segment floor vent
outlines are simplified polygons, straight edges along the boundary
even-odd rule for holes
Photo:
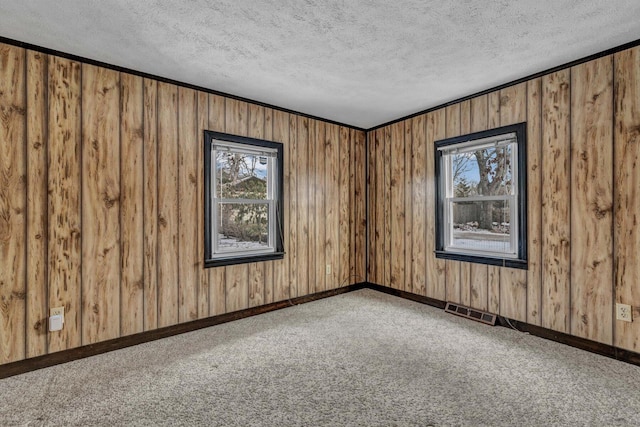
[[[471,308],[457,304],[447,302],[445,309],[445,312],[451,313],[459,316],[464,317],[487,324],[495,326],[497,315],[481,311]]]

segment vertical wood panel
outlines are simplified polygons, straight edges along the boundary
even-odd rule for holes
[[[179,282],[178,269],[179,250],[178,237],[178,150],[178,91],[176,86],[160,82],[158,86],[158,228],[158,327],[176,324],[179,320],[178,297]]]
[[[225,267],[208,268],[209,275],[209,307],[210,315],[217,315],[226,313],[226,271]],[[209,94],[209,118],[208,129],[214,131],[221,132],[225,132],[226,113],[225,102],[225,98],[217,95]]]
[[[500,314],[507,317],[522,321],[525,321],[527,317],[527,270],[503,268],[500,278]],[[527,96],[527,86],[525,82],[517,85],[500,90],[500,125],[504,126],[517,123],[524,122],[527,116],[527,104],[526,100]]]
[[[412,128],[413,120],[406,120],[404,123],[404,157],[403,161],[404,169],[404,179],[402,185],[405,198],[404,207],[404,233],[402,238],[404,242],[404,254],[405,264],[403,268],[403,281],[402,286],[405,291],[415,293],[412,283],[413,271],[413,258],[412,219],[413,215],[412,211],[413,199],[413,165],[412,167],[413,159]]]
[[[297,288],[298,272],[298,219],[299,203],[297,190],[298,186],[298,176],[299,170],[297,122],[297,115],[288,114],[289,124],[289,138],[288,142],[289,162],[289,168],[290,172],[289,177],[289,219],[288,217],[290,238],[289,243],[289,276],[285,278],[288,280],[289,298],[298,296]]]
[[[404,290],[405,248],[405,196],[404,187],[405,183],[404,179],[405,143],[404,122],[399,122],[390,126],[390,140],[388,146],[390,149],[390,190],[389,197],[388,212],[390,227],[390,286],[395,289]]]
[[[309,169],[309,118],[297,116],[297,166],[296,170],[297,176],[297,204],[296,208],[297,224],[297,275],[295,279],[297,286],[297,291],[296,296],[306,295],[308,293],[309,283],[308,259],[309,257],[309,223],[308,219],[309,213],[308,193]]]
[[[24,49],[0,44],[0,153],[0,232],[0,364],[23,359],[25,355],[26,285],[25,281],[26,267],[26,246],[25,242],[26,222],[26,150],[26,53]]]
[[[315,188],[315,217],[316,215],[315,240],[316,246],[313,254],[316,260],[315,291],[320,292],[326,289],[326,232],[326,213],[325,208],[327,196],[325,186],[325,178],[326,170],[325,161],[326,157],[325,148],[325,143],[326,139],[325,132],[325,124],[320,121],[316,121],[315,132],[316,157],[315,168],[316,187]]]
[[[356,218],[356,246],[352,250],[355,254],[356,267],[355,272],[356,278],[355,282],[364,282],[368,279],[366,278],[367,234],[367,220],[366,195],[367,191],[366,184],[366,164],[367,160],[366,147],[366,134],[362,131],[356,131],[355,152],[356,150],[355,163],[356,171],[354,196],[356,205],[354,209]]]
[[[308,190],[307,197],[308,211],[308,254],[307,258],[308,262],[308,286],[307,295],[316,292],[316,269],[317,257],[315,253],[317,235],[316,234],[316,168],[317,148],[316,133],[315,129],[317,121],[313,120],[309,120],[308,137]]]
[[[480,310],[486,311],[488,307],[488,266],[476,263],[472,263],[470,267],[470,306]],[[486,130],[488,125],[488,95],[472,98],[471,103],[470,132],[476,132]]]
[[[115,71],[84,64],[82,70],[82,234],[82,343],[88,344],[118,337],[120,333],[120,280],[121,276],[120,241],[120,193],[119,74]]]
[[[157,132],[158,110],[157,105],[158,99],[157,82],[150,79],[143,79],[144,115],[143,121],[144,133],[143,139],[144,159],[143,165],[144,185],[143,197],[144,211],[144,331],[156,329],[158,325],[158,222],[159,215],[158,208],[158,139]]]
[[[356,225],[355,192],[356,170],[356,131],[350,128],[349,133],[349,177],[348,181],[349,185],[348,192],[349,199],[348,202],[349,224],[349,245],[348,249],[349,263],[349,280],[347,284],[357,283],[356,276],[355,254],[356,240]]]
[[[541,192],[542,174],[542,151],[541,136],[542,104],[541,79],[536,79],[528,82],[527,95],[527,160],[528,168],[527,173],[528,201],[527,205],[528,209],[528,258],[527,285],[527,322],[536,326],[541,326],[541,279],[542,265],[541,261],[542,225],[542,214],[541,210],[542,196]]]
[[[446,270],[446,300],[457,303],[461,303],[461,280],[460,275],[461,261],[445,260]],[[446,138],[454,137],[460,135],[461,115],[461,104],[456,104],[445,108],[446,120]]]
[[[427,218],[435,218],[436,212],[435,196],[436,192],[435,171],[435,141],[445,138],[446,132],[446,116],[445,109],[441,109],[427,114],[426,125],[426,175],[427,179],[426,186],[426,212]],[[426,296],[441,300],[446,300],[446,264],[445,260],[436,258],[434,253],[435,249],[435,222],[431,220],[426,223],[426,268],[427,272],[426,289]]]
[[[197,170],[196,174],[197,188],[196,198],[197,208],[197,256],[200,263],[205,259],[204,246],[204,183],[204,131],[208,130],[209,110],[209,96],[206,92],[199,91],[197,94],[197,121],[196,144]],[[199,272],[199,283],[197,295],[198,307],[198,318],[202,318],[209,317],[210,301],[209,303],[210,291],[210,287],[209,280],[210,276],[209,269],[204,269],[202,263]]]
[[[226,273],[226,308],[228,312],[241,310],[249,307],[249,296],[248,279],[249,269],[247,264],[240,264],[238,265],[225,267]],[[247,102],[227,98],[225,101],[225,131],[228,133],[241,136],[248,136],[248,106]]]
[[[392,172],[394,157],[391,136],[391,126],[384,127],[384,137],[383,141],[384,151],[384,177],[385,177],[383,190],[384,192],[384,257],[384,285],[393,287],[392,272],[392,256],[393,252],[392,245],[392,214],[391,210],[393,205],[392,192]]]
[[[326,241],[325,245],[326,251],[326,262],[331,265],[331,274],[327,275],[326,289],[333,289],[339,286],[339,223],[339,197],[335,197],[339,194],[339,141],[340,135],[339,126],[331,124],[326,124],[325,129],[326,177],[325,181],[326,195]]]
[[[47,353],[47,334],[48,300],[47,277],[47,244],[48,240],[47,219],[47,125],[48,120],[47,107],[47,87],[48,77],[47,68],[48,60],[47,55],[32,51],[27,51],[26,104],[27,104],[26,151],[27,183],[27,228],[26,281],[27,285],[26,338],[26,358],[36,357]],[[0,76],[0,86],[4,79]]]
[[[571,73],[571,233],[572,242],[571,265],[571,334],[581,337],[609,344],[613,341],[612,326],[613,297],[610,287],[601,285],[610,281],[613,273],[612,211],[613,129],[611,119],[613,115],[613,91],[612,87],[613,71],[612,57],[608,56],[573,67]]]
[[[290,211],[289,207],[291,186],[290,181],[291,170],[288,150],[289,146],[289,137],[288,114],[278,110],[273,110],[273,140],[283,144],[284,158],[284,163],[283,214],[284,222],[283,226],[284,234],[284,247],[286,254],[283,260],[275,261],[274,265],[273,298],[274,301],[280,301],[289,297],[289,275],[290,250],[289,246],[290,242],[290,234],[288,231],[290,228]]]
[[[80,181],[81,159],[80,155],[81,133],[80,111],[81,81],[81,64],[57,57],[49,57],[48,130],[48,216],[49,220],[48,259],[49,291],[49,307],[65,306],[65,324],[61,331],[49,334],[49,353],[75,347],[81,344],[80,318],[81,314],[81,228]]]
[[[339,181],[338,185],[339,205],[339,210],[338,225],[339,229],[338,250],[338,269],[339,273],[337,286],[342,286],[348,284],[349,280],[349,248],[350,244],[349,221],[349,168],[350,146],[350,136],[349,129],[344,127],[340,127],[340,138],[338,146],[339,154]]]
[[[615,133],[614,137],[615,151],[615,181],[614,192],[615,220],[614,224],[615,270],[615,301],[633,306],[633,323],[615,321],[614,344],[622,348],[636,352],[640,351],[640,276],[640,264],[637,257],[640,252],[640,239],[637,220],[640,215],[640,146],[640,48],[635,48],[615,54]]]
[[[121,232],[121,308],[120,335],[126,335],[142,332],[144,327],[144,202],[143,139],[144,135],[143,116],[143,78],[122,73],[120,79],[121,126],[120,130],[121,152],[120,158],[121,182],[120,220]]]
[[[568,333],[570,329],[570,286],[569,282],[570,268],[570,178],[570,70],[563,70],[543,77],[543,161],[542,206],[543,222],[542,226],[543,246],[543,276],[542,327]]]
[[[196,149],[201,147],[197,142],[197,94],[195,90],[179,87],[178,92],[178,208],[179,220],[178,224],[179,244],[179,299],[178,310],[180,323],[198,319],[198,294],[200,270],[202,265],[198,255],[199,251],[197,246],[198,242],[197,211],[198,206],[197,167],[197,156]]]
[[[421,295],[426,295],[426,261],[427,255],[431,249],[427,244],[426,231],[426,225],[428,221],[426,210],[427,203],[426,196],[427,174],[426,129],[425,125],[426,115],[421,115],[412,119],[412,175],[413,180],[412,195],[412,224],[411,228],[412,250],[412,292]]]
[[[373,210],[375,210],[375,222],[372,222],[373,227],[372,238],[376,248],[374,256],[371,261],[374,265],[374,280],[378,285],[388,286],[389,284],[385,282],[384,274],[385,256],[385,243],[384,239],[385,233],[385,215],[386,209],[384,193],[384,188],[386,175],[385,170],[386,163],[384,157],[385,153],[384,146],[384,131],[381,129],[377,129],[374,135],[374,147],[376,163],[374,165],[376,177],[376,185],[373,200]]]
[[[249,307],[255,307],[264,304],[265,296],[264,297],[265,267],[265,262],[253,263],[248,264],[249,284]],[[248,136],[253,138],[264,139],[265,121],[264,107],[253,105],[249,105],[249,125]]]

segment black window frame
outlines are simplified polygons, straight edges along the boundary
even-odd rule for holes
[[[260,139],[207,130],[204,130],[204,258],[204,264],[205,268],[283,259],[285,254],[283,234],[284,226],[283,204],[284,198],[284,147],[281,143]],[[268,148],[276,151],[276,170],[274,180],[276,187],[276,206],[274,236],[275,243],[273,252],[250,255],[242,255],[232,254],[228,257],[213,258],[212,213],[213,204],[212,185],[212,162],[212,152],[214,141],[219,141],[258,147]]]
[[[436,241],[435,254],[436,258],[461,261],[523,269],[528,269],[527,213],[527,162],[526,147],[527,143],[526,122],[506,126],[435,141],[434,147],[435,153],[435,181],[436,189],[435,193],[436,213],[435,223],[436,231]],[[518,227],[517,234],[518,241],[517,250],[517,258],[478,255],[445,250],[445,226],[446,228],[444,210],[446,206],[445,181],[442,170],[442,159],[443,153],[442,148],[469,142],[478,139],[493,137],[515,132],[517,140],[517,175],[518,179],[517,194]]]

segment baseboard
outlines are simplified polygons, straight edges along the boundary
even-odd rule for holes
[[[514,328],[522,332],[526,332],[532,335],[574,347],[583,350],[635,365],[640,366],[640,353],[634,352],[598,342],[555,331],[549,329],[508,318],[502,316],[498,316],[496,325],[505,327]],[[399,290],[367,282],[365,287],[375,290],[432,306],[443,309],[445,308],[446,302]]]
[[[371,282],[366,282],[366,288],[372,289],[377,291],[407,299],[418,302],[438,308],[444,309],[446,305],[446,302],[424,296],[417,294],[404,291],[379,285]]]
[[[172,336],[248,317],[281,309],[294,305],[306,303],[365,288],[367,286],[365,282],[277,302],[229,313],[170,326],[84,346],[5,364],[0,366],[0,379],[9,377],[60,364],[116,350]]]
[[[285,308],[294,305],[302,304],[345,293],[367,288],[387,294],[414,301],[441,309],[445,308],[446,302],[413,293],[391,288],[368,282],[362,282],[353,285],[268,304],[252,308],[157,329],[93,344],[5,364],[0,366],[0,379],[112,351],[232,321]],[[522,332],[527,332],[532,335],[601,355],[631,364],[640,366],[640,354],[613,346],[555,331],[516,320],[498,316],[497,326],[513,327]]]

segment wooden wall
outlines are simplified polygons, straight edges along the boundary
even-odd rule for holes
[[[640,231],[637,226],[640,215],[640,48],[636,47],[462,102],[369,132],[369,281],[375,283],[441,300],[451,301],[554,330],[640,352]],[[528,125],[528,233],[529,269],[521,270],[437,259],[434,255],[435,239],[434,140],[525,121]],[[615,302],[632,304],[635,322],[627,323],[615,320]]]
[[[7,363],[123,336],[365,281],[365,136],[363,132],[248,103],[0,43],[0,274],[0,364]],[[206,129],[277,141],[285,144],[285,255],[285,260],[203,269],[203,133]],[[65,323],[62,332],[46,332],[49,307],[65,306]],[[331,264],[331,274],[326,274],[326,264]]]

